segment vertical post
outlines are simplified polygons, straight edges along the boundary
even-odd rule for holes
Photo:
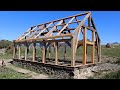
[[[65,45],[64,52],[64,61],[66,58],[66,47]]]
[[[75,64],[75,46],[74,43],[75,45],[74,40],[75,40],[74,37],[71,39],[71,66],[73,66],[74,68]]]
[[[55,42],[55,65],[59,64],[58,63],[58,42]]]
[[[91,20],[91,16],[89,16],[88,19],[88,25],[90,28],[91,24],[90,26]]]
[[[20,43],[18,46],[18,58],[21,59],[20,54],[21,52],[20,47]]]
[[[51,49],[49,45],[49,47],[49,60],[50,58]]]
[[[45,55],[46,51],[45,53],[46,49],[45,51],[45,45],[46,45],[44,41],[42,46],[43,50],[42,48],[43,55],[42,58],[42,63],[45,63]]]
[[[27,60],[28,49],[28,45],[26,43],[25,45],[25,60]]]
[[[16,55],[15,51],[16,53],[16,45],[14,43],[13,48],[13,58],[15,58],[15,53]]]
[[[86,33],[86,28],[84,28],[83,33],[83,63],[85,66],[86,62],[86,36],[87,38]]]
[[[94,61],[95,49],[94,37],[95,33],[96,32],[92,31],[92,43],[93,41],[92,50],[92,62],[94,65]]]
[[[33,57],[32,61],[35,61],[35,52],[36,54],[35,49],[35,43],[33,43]]]
[[[99,58],[98,62],[101,62],[101,45],[99,41],[99,48],[98,46],[99,50]]]

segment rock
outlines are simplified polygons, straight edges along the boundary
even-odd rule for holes
[[[6,66],[6,64],[4,60],[0,60],[0,66],[3,66],[1,67]]]
[[[110,43],[107,43],[106,46],[106,48],[111,48],[111,47]]]

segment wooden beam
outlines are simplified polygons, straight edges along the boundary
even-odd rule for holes
[[[24,34],[19,40],[23,39],[24,37],[30,33],[30,31],[38,27],[33,27],[35,28],[29,28],[31,29],[27,32],[29,33]]]
[[[92,12],[89,11],[87,12],[83,12],[85,13],[78,14],[71,16],[70,16],[56,20],[49,22],[44,23],[44,24],[48,24],[52,22],[56,22],[61,20],[65,20],[73,17],[76,17],[85,15]],[[40,25],[42,25],[41,23]]]
[[[21,39],[26,33],[25,32],[19,37],[18,38],[17,40]],[[28,32],[32,29],[30,27],[26,32]]]
[[[90,28],[91,24],[91,14],[88,19],[88,25]]]
[[[33,43],[33,57],[32,61],[35,61],[36,53],[35,48],[36,50],[35,45],[37,44]]]
[[[91,13],[88,13],[85,17],[80,23],[76,29],[74,30],[73,35],[77,37],[75,41],[75,51],[76,53],[78,42],[79,38],[81,30],[82,30],[82,26],[88,18],[89,17]]]
[[[73,66],[74,68],[75,64],[75,48],[74,37],[71,39],[71,66]]]
[[[90,30],[95,32],[96,30],[94,28],[84,25],[82,26],[85,27]]]
[[[86,39],[86,44],[93,45],[94,43],[94,41],[90,42],[92,41],[87,41]]]
[[[58,42],[55,42],[55,65],[58,65]]]
[[[65,26],[61,29],[57,35],[60,35],[63,30],[70,24],[68,23],[71,23],[75,17],[73,17]]]
[[[87,39],[86,32],[86,28],[84,28],[83,33],[83,63],[85,66],[86,62],[86,37]]]
[[[14,41],[17,43],[18,42],[23,42],[28,41],[26,42],[30,41],[34,40],[32,41],[36,40],[43,41],[45,39],[50,39],[57,38],[68,37],[72,37],[74,35],[70,34],[67,34],[63,35],[53,36],[42,38],[38,38],[30,39],[22,40],[18,40]]]
[[[45,47],[46,43],[44,42],[43,41],[42,50],[42,55],[43,53],[42,58],[42,63],[45,63],[46,56],[45,55],[46,51],[45,53],[46,49],[45,51],[46,48]]]
[[[39,34],[35,36],[35,38],[39,38],[37,37],[43,32],[52,24],[54,23],[52,21],[47,27],[42,30],[41,30]]]
[[[18,46],[18,58],[21,59],[21,55],[20,57],[21,52],[20,47],[20,43]]]
[[[101,44],[99,42],[99,62],[101,62]]]
[[[49,45],[49,60],[51,55],[50,56],[51,52],[51,49]]]
[[[13,48],[13,58],[15,58],[16,52],[16,45],[14,43]]]
[[[93,41],[92,50],[92,62],[94,65],[94,60],[95,50],[95,46],[94,39],[95,33],[96,32],[92,31],[92,43]]]
[[[48,36],[46,37],[50,36],[50,34],[57,28],[56,24],[45,36],[45,37]],[[58,25],[62,24],[63,20],[59,21],[57,25]]]
[[[37,31],[44,30],[39,27],[39,29],[37,30],[33,30],[35,31],[32,35],[28,36],[31,38],[39,32]],[[42,24],[41,27],[43,28]]]
[[[79,24],[78,26],[73,33],[75,36],[76,32],[77,34],[80,29],[81,31],[81,26],[83,25],[90,15],[92,13],[88,13],[85,17]]]
[[[26,51],[28,51],[27,48],[28,50],[27,45],[25,45],[25,60],[27,60],[27,56],[28,52]]]
[[[64,61],[66,58],[66,46],[64,46]]]

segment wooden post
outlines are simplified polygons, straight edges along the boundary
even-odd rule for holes
[[[13,58],[15,58],[16,50],[16,45],[14,43],[13,50]]]
[[[49,60],[50,58],[51,49],[49,45],[49,47]]]
[[[35,49],[35,43],[33,43],[33,57],[32,61],[35,61],[35,55],[36,57],[35,52],[36,54]]]
[[[66,58],[66,47],[65,45],[64,52],[64,61]]]
[[[18,58],[21,59],[20,53],[21,53],[20,47],[20,43],[18,46]]]
[[[92,31],[92,43],[93,41],[92,50],[92,62],[94,65],[94,61],[95,49],[94,37],[95,33],[96,32]]]
[[[43,53],[42,59],[42,63],[45,63],[45,57],[46,59],[45,55],[46,51],[45,53],[46,49],[45,51],[45,45],[46,45],[44,41],[43,44],[42,48],[43,47],[42,51]]]
[[[98,49],[99,47],[98,51],[99,55],[98,58],[99,56],[98,62],[101,62],[101,45],[99,41]]]
[[[86,28],[84,28],[83,33],[83,63],[85,66],[86,62],[86,36],[87,38],[86,33]]]
[[[71,66],[73,66],[74,68],[75,64],[75,46],[74,43],[75,45],[74,40],[75,40],[74,37],[71,39]]]
[[[58,42],[55,42],[55,65],[59,64],[58,63]]]
[[[27,60],[28,48],[27,43],[25,46],[25,60]]]

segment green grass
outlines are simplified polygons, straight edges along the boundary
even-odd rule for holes
[[[104,79],[120,79],[120,71],[115,71],[117,72],[111,72],[107,74],[106,74],[101,78]]]
[[[120,57],[120,45],[116,46],[113,47],[115,48],[107,48],[103,45],[101,49],[102,56],[103,55],[104,55],[112,57]]]
[[[0,52],[0,59],[11,59],[13,55],[8,53],[2,54]]]
[[[115,48],[106,48],[105,45],[102,45],[101,50],[101,54],[109,57],[120,57],[120,45],[116,46],[113,47]],[[63,59],[64,55],[64,47],[60,47],[58,50],[58,58]],[[4,54],[0,54],[0,59],[5,58],[3,59],[8,59],[12,58],[13,54],[12,56],[12,53],[5,53],[7,54],[2,55]],[[71,51],[70,47],[67,47],[66,54],[66,58],[68,61],[71,57]],[[81,46],[77,51],[77,55],[76,53],[77,57],[78,59],[81,55],[82,57],[83,51],[83,47]],[[37,47],[36,56],[38,57],[42,57],[42,53],[40,47]],[[24,56],[25,52],[24,54],[25,51],[25,49],[23,46],[21,49],[21,56]],[[91,55],[91,47],[88,47],[87,53],[88,52],[87,54],[88,56]],[[52,53],[51,51],[51,58],[55,58],[55,54],[54,49]],[[29,51],[28,56],[32,56],[32,47]],[[48,58],[49,51],[48,53],[47,51],[47,56],[46,57]]]
[[[25,79],[28,78],[24,75],[13,70],[5,67],[0,67],[0,79]]]

